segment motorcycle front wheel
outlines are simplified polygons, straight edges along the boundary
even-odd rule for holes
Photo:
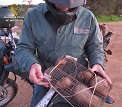
[[[11,101],[13,100],[13,99],[16,95],[18,90],[18,86],[17,86],[16,82],[11,79],[8,78],[6,84],[5,83],[4,87],[1,88],[3,88],[1,92],[0,90],[0,107],[4,107],[6,105]]]

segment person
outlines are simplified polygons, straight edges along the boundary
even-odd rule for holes
[[[42,5],[39,5],[30,10],[25,17],[22,28],[22,31],[19,42],[18,41],[17,47],[15,51],[15,58],[24,71],[27,71],[29,74],[29,78],[36,84],[33,93],[32,101],[31,102],[30,107],[35,107],[42,97],[45,95],[49,88],[49,83],[43,81],[44,77],[43,74],[44,70],[50,67],[55,65],[56,60],[61,56],[65,55],[69,55],[77,59],[78,62],[87,67],[91,68],[92,71],[96,71],[99,72],[111,85],[111,80],[107,75],[104,70],[104,65],[105,67],[104,60],[104,54],[102,38],[99,27],[98,23],[93,13],[89,10],[83,7],[85,0],[45,0],[46,3]],[[89,65],[86,59],[86,55],[88,57]],[[35,57],[35,52],[38,56],[38,58]]]
[[[104,37],[109,31],[110,33],[110,30],[107,25],[103,23],[104,24],[99,24],[99,27],[101,32],[103,36]]]

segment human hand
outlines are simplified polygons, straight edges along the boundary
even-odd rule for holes
[[[30,69],[29,79],[35,83],[39,85],[42,85],[46,87],[49,87],[49,83],[47,82],[43,82],[44,76],[41,70],[42,68],[40,67],[42,66],[37,63],[36,63],[32,64],[32,65]]]
[[[112,87],[112,81],[111,80],[107,75],[103,69],[101,65],[97,64],[93,65],[92,69],[90,69],[93,73],[94,71],[97,72],[102,76],[104,77],[102,78],[105,78]]]

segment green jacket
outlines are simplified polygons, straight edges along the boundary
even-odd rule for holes
[[[104,67],[104,53],[102,40],[102,36],[99,29],[98,23],[95,17],[92,12],[91,12],[87,9],[83,7],[79,7],[79,9],[77,13],[76,12],[77,17],[78,18],[74,21],[68,24],[62,26],[58,28],[57,32],[53,30],[52,29],[52,28],[46,19],[44,15],[48,10],[46,5],[40,5],[35,7],[30,11],[29,11],[25,18],[23,23],[22,32],[20,38],[20,40],[15,51],[15,58],[19,64],[22,68],[24,70],[29,72],[30,68],[31,65],[36,62],[41,64],[43,68],[44,66],[47,68],[54,65],[54,64],[58,57],[62,56],[63,55],[69,55],[73,57],[78,58],[78,62],[79,62],[85,66],[87,66],[87,62],[85,59],[87,55],[89,61],[90,67],[95,64],[100,64]],[[34,56],[35,52],[39,53],[38,54],[39,60]]]

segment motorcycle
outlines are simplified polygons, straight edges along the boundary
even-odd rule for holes
[[[23,72],[17,64],[13,56],[14,56],[14,49],[16,48],[16,44],[18,41],[18,39],[13,37],[11,28],[1,28],[0,31],[0,107],[2,107],[6,105],[15,98],[16,95],[18,90],[18,86],[16,82],[17,77],[16,76],[20,76],[22,79],[23,80],[24,80],[32,86],[33,89],[34,86],[33,82],[31,82],[28,78],[28,74],[27,72]],[[11,79],[9,75],[11,73],[12,73],[14,76],[13,75]]]
[[[110,42],[111,38],[113,34],[113,32],[108,28],[109,27],[105,25],[107,24],[102,23],[104,24],[99,24],[99,26],[101,33],[103,37],[103,49],[104,47],[105,58],[106,62],[108,62],[107,57],[107,55],[112,55],[112,51],[108,49],[106,49]],[[106,32],[106,33],[105,34],[105,32]]]

